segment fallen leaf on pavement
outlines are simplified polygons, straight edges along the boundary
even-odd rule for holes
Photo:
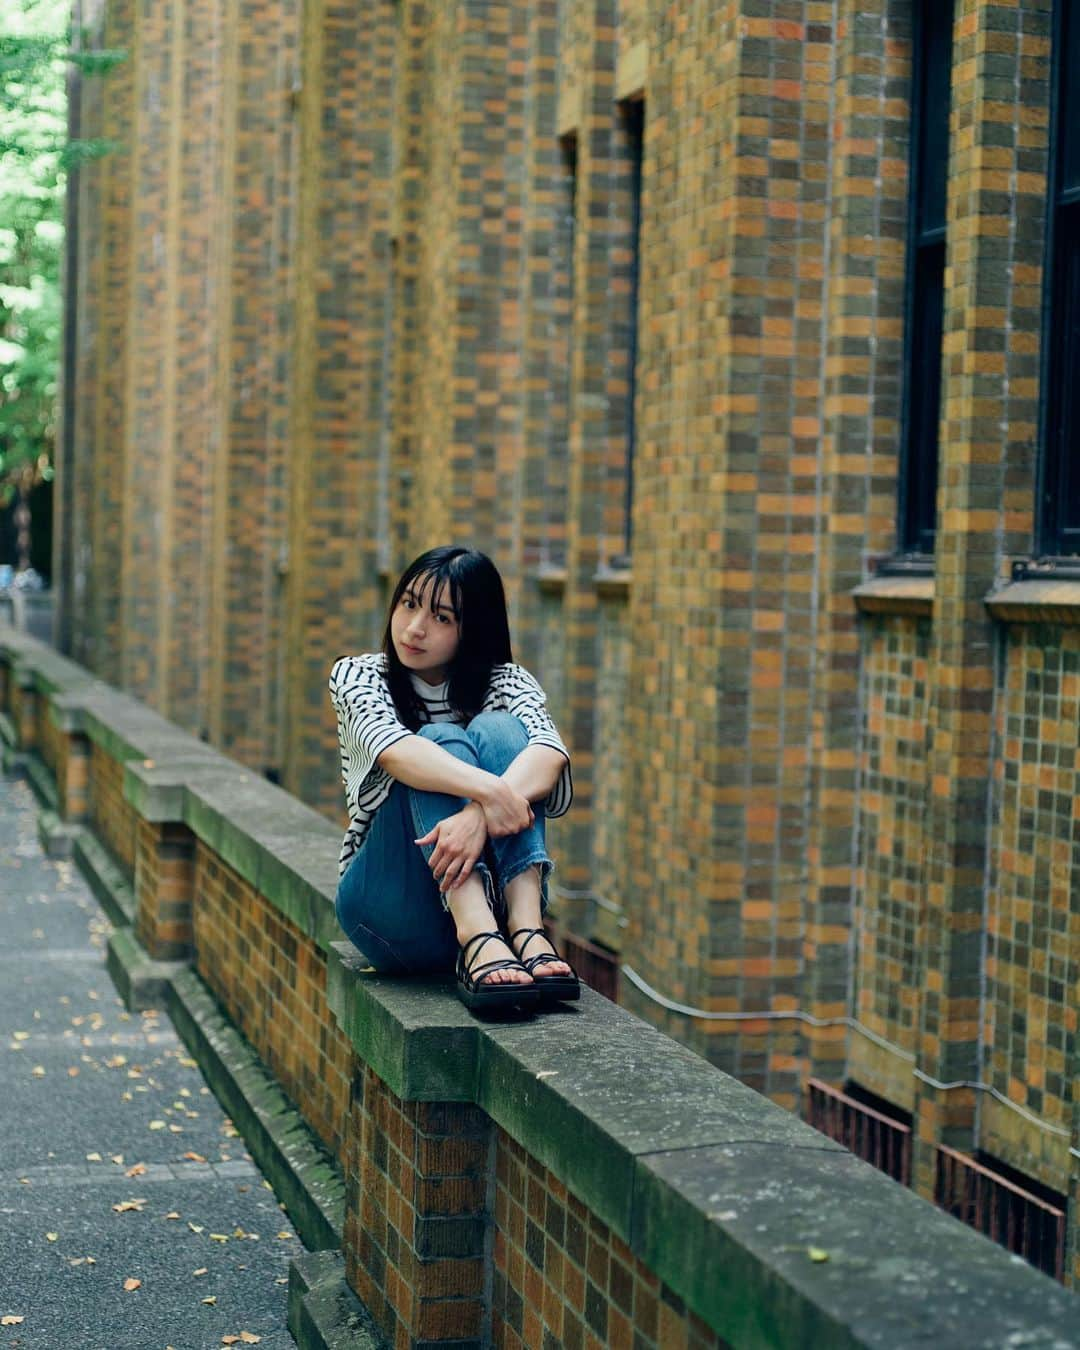
[[[148,1128],[153,1131],[161,1130],[165,1128],[165,1122],[158,1119],[149,1121]]]
[[[183,1154],[184,1161],[185,1160],[201,1163],[206,1163],[206,1158],[202,1155],[193,1151],[188,1151]]]
[[[141,1212],[147,1202],[145,1198],[139,1198],[123,1201],[115,1204],[111,1207],[115,1212],[120,1213],[132,1211]]]
[[[210,1239],[221,1243],[225,1243],[229,1241],[229,1236],[224,1234],[220,1234],[210,1233]]]
[[[197,1269],[193,1271],[193,1276],[198,1277],[208,1274],[208,1268],[203,1267]]]
[[[131,1292],[141,1287],[141,1280],[129,1277],[123,1281],[123,1287],[126,1291]]]
[[[204,1226],[197,1225],[189,1221],[188,1225],[190,1230],[194,1233],[198,1234],[204,1232]]]
[[[165,1217],[169,1220],[179,1220],[181,1217],[180,1213],[176,1211],[172,1211],[167,1213]]]
[[[0,1325],[5,1326],[18,1325],[25,1321],[25,1316],[21,1315],[5,1315],[0,1318]]]
[[[143,1175],[147,1169],[145,1164],[141,1163],[137,1163],[125,1171],[126,1177],[134,1177]]]
[[[820,1248],[811,1246],[806,1250],[809,1257],[813,1262],[820,1263],[828,1261],[829,1257],[828,1251]]]
[[[32,1076],[39,1077],[45,1077],[45,1070],[43,1066],[38,1065],[33,1067],[32,1071]]]
[[[217,1296],[207,1296],[200,1301],[204,1304],[212,1306],[216,1305],[217,1300]]]
[[[102,1155],[97,1152],[91,1152],[86,1155],[86,1160],[90,1162],[102,1162]]]

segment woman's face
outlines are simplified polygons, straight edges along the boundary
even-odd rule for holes
[[[416,579],[405,588],[391,617],[391,635],[396,655],[404,667],[432,685],[441,684],[446,678],[448,669],[457,651],[460,639],[460,623],[449,602],[449,591],[445,585],[436,593],[432,577]]]

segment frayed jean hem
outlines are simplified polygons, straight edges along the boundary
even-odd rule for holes
[[[506,869],[505,875],[500,875],[500,897],[502,914],[506,914],[505,890],[508,885],[531,866],[537,866],[540,872],[541,914],[545,913],[548,905],[547,890],[548,879],[554,869],[554,862],[543,852],[538,850],[535,854],[517,860]]]

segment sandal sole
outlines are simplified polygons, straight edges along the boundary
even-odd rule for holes
[[[559,982],[559,977],[535,977],[541,1001],[545,1003],[549,1003],[579,1000],[581,987],[579,980]]]
[[[458,995],[464,1005],[472,1012],[490,1012],[528,1010],[535,1008],[540,1002],[539,991],[533,988],[504,994],[501,989],[496,992],[486,993],[470,991],[464,988],[459,984],[457,988]]]

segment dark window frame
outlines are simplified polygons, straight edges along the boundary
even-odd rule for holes
[[[1080,7],[1075,0],[1056,0],[1053,7],[1046,243],[1041,331],[1042,335],[1040,431],[1036,476],[1035,519],[1035,563],[1020,566],[1023,570],[1080,574],[1080,290],[1080,128],[1069,104],[1080,101],[1078,94],[1066,88],[1065,73],[1080,56]]]
[[[637,435],[636,414],[637,368],[639,343],[640,264],[645,141],[646,99],[640,94],[619,102],[619,113],[629,153],[630,173],[630,241],[631,253],[629,307],[627,393],[623,550],[608,560],[608,566],[617,569],[627,569],[631,566],[634,465]]]
[[[947,227],[947,198],[954,0],[922,0],[913,7],[911,116],[908,221],[905,272],[904,374],[897,501],[897,553],[882,570],[932,572],[936,530],[936,504],[939,458],[944,326],[944,285]],[[947,47],[934,47],[934,40],[944,29],[950,35]],[[928,25],[928,15],[933,15],[938,28]]]

